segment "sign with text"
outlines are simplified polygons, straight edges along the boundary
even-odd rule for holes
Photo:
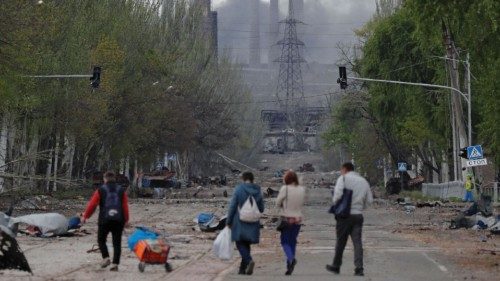
[[[484,159],[468,160],[466,162],[467,167],[483,166],[488,164],[486,158],[482,158]]]

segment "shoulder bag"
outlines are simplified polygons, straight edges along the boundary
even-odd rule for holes
[[[341,218],[347,218],[351,215],[350,214],[353,192],[352,190],[347,188],[345,179],[345,175],[344,174],[343,179],[344,188],[342,196],[336,204],[332,205],[329,211],[329,213],[334,214],[336,219]]]

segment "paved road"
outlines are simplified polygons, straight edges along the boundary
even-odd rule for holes
[[[414,242],[397,237],[388,228],[391,223],[391,217],[385,213],[383,208],[372,210],[365,215],[364,241],[365,249],[365,270],[366,276],[362,278],[353,276],[354,269],[352,245],[349,241],[344,257],[344,264],[338,277],[325,271],[325,265],[332,262],[333,254],[333,246],[335,242],[334,227],[335,223],[331,216],[325,212],[326,206],[320,203],[326,204],[328,197],[328,190],[312,190],[309,199],[309,205],[306,209],[307,219],[301,235],[297,258],[298,262],[294,276],[284,276],[284,265],[282,253],[276,247],[274,252],[270,253],[264,249],[259,249],[261,253],[256,253],[254,258],[258,266],[255,274],[251,277],[236,275],[235,269],[226,276],[224,280],[312,280],[316,281],[325,280],[399,280],[417,281],[426,280],[454,280],[451,273],[452,266],[447,263],[436,248],[425,247]]]

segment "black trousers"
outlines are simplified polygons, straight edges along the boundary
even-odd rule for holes
[[[347,218],[338,218],[337,221],[336,228],[337,238],[335,250],[335,256],[333,262],[333,267],[340,268],[342,264],[342,258],[343,254],[347,241],[350,235],[352,240],[354,248],[354,264],[356,269],[359,270],[363,269],[363,258],[362,235],[362,228],[364,220],[363,215],[351,215]]]
[[[98,225],[98,244],[103,258],[109,258],[109,254],[106,242],[108,234],[110,233],[112,234],[113,254],[113,264],[119,264],[120,260],[121,252],[121,245],[122,235],[124,227],[124,224],[119,222],[108,222],[106,223],[102,223]]]

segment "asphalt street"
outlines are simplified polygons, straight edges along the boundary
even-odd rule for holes
[[[307,280],[371,280],[375,281],[402,280],[412,281],[431,280],[455,280],[452,275],[452,267],[440,253],[438,249],[420,245],[415,242],[398,237],[390,231],[391,217],[386,213],[384,208],[374,208],[366,211],[363,236],[365,253],[365,277],[353,277],[354,270],[352,244],[349,240],[345,253],[340,275],[333,275],[325,270],[325,265],[332,262],[335,240],[335,221],[331,215],[326,212],[329,198],[329,191],[324,189],[314,189],[309,191],[308,205],[305,210],[306,219],[300,235],[297,259],[298,263],[293,276],[284,276],[285,268],[283,254],[278,251],[271,253],[264,250],[258,251],[253,255],[258,267],[253,276],[238,276],[235,269],[226,276],[224,280]],[[264,255],[272,255],[276,257],[271,263],[269,258],[263,259]]]

